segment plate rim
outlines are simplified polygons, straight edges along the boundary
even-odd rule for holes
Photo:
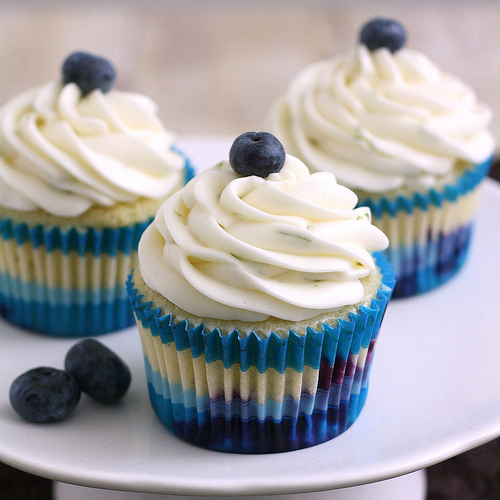
[[[198,482],[194,479],[191,485],[172,477],[167,481],[163,478],[126,473],[117,474],[87,469],[79,470],[54,463],[46,463],[40,462],[21,452],[17,453],[11,449],[6,449],[0,435],[0,460],[11,466],[49,479],[88,486],[148,493],[178,494],[187,495],[245,495],[306,493],[355,486],[392,478],[425,468],[485,443],[500,436],[500,413],[479,429],[470,429],[467,434],[449,438],[434,446],[430,445],[420,452],[412,454],[404,460],[399,458],[392,463],[384,463],[381,468],[371,467],[362,474],[356,473],[332,475],[328,477],[323,474],[315,474],[311,472],[306,480],[299,474],[288,478],[286,484],[279,478],[266,477],[261,479],[251,477],[244,481],[240,478],[234,481],[229,480],[221,481],[220,477]],[[184,137],[181,142],[189,153],[209,145],[219,152],[230,145],[230,139],[226,137],[193,137]],[[500,183],[488,177],[484,184],[485,194],[500,199]],[[312,448],[328,450],[339,437]],[[287,455],[299,453],[304,450],[273,455],[278,461]],[[128,330],[111,334],[118,340],[118,336],[127,334]],[[0,429],[8,430],[8,425],[0,423]],[[343,439],[349,439],[347,430]],[[36,434],[37,430],[27,425]],[[70,343],[75,340],[64,339]],[[0,346],[3,339],[0,334]],[[110,335],[103,338],[111,339]]]

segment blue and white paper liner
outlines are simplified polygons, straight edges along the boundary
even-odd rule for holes
[[[132,326],[135,321],[126,290],[125,283],[130,272],[138,264],[137,249],[140,237],[153,218],[128,226],[119,228],[87,229],[73,228],[64,230],[57,227],[31,226],[25,223],[16,223],[9,219],[0,217],[0,315],[20,327],[50,335],[73,337],[95,336]],[[186,157],[185,162],[185,183],[194,176],[194,168]]]
[[[287,451],[308,447],[331,439],[343,432],[356,420],[365,402],[374,347],[385,310],[394,286],[394,278],[390,265],[384,255],[377,255],[377,262],[383,274],[383,282],[369,307],[361,306],[357,314],[351,313],[348,320],[339,320],[336,328],[325,324],[320,332],[308,328],[305,335],[299,335],[292,331],[284,338],[273,333],[262,339],[254,333],[242,338],[237,330],[225,336],[217,329],[208,332],[202,324],[193,326],[184,321],[178,323],[150,302],[145,302],[134,285],[132,274],[127,283],[127,288],[136,316],[142,343],[150,400],[159,420],[176,435],[196,445],[221,451],[243,453],[266,453]]]
[[[24,223],[16,224],[10,219],[0,219],[0,314],[13,323],[24,328],[52,335],[77,337],[98,335],[131,326],[134,321],[124,284],[130,271],[137,263],[137,246],[141,235],[152,219],[122,228],[89,229],[84,231],[74,228],[64,231],[57,227],[47,228],[40,225],[31,227]]]
[[[372,213],[372,223],[382,230],[389,238],[390,246],[385,252],[392,264],[396,280],[393,297],[408,297],[428,291],[446,282],[460,270],[466,259],[481,191],[481,182],[488,173],[491,164],[490,160],[469,168],[459,177],[454,185],[447,185],[441,190],[432,189],[427,193],[415,193],[412,198],[400,195],[393,199],[382,197],[378,199],[370,198],[360,199],[358,206],[368,206]]]

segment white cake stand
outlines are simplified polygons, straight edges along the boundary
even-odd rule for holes
[[[500,436],[500,306],[500,186],[492,180],[486,180],[473,243],[466,267],[452,280],[438,289],[418,297],[390,302],[376,349],[367,402],[358,420],[342,435],[324,444],[298,451],[265,455],[238,455],[204,450],[181,441],[160,424],[149,404],[139,338],[135,327],[100,337],[103,342],[122,356],[131,368],[133,380],[127,396],[117,406],[105,407],[84,396],[71,418],[56,424],[43,425],[24,422],[10,407],[8,393],[11,382],[19,374],[36,366],[44,365],[62,368],[65,354],[75,340],[49,338],[17,329],[4,321],[0,321],[0,460],[18,469],[55,480],[57,499],[88,500],[95,499],[153,500],[180,496],[215,496],[238,497],[283,495],[282,500],[303,498],[341,500],[362,498],[422,500],[426,493],[423,469]],[[189,138],[180,143],[202,169],[226,157],[230,143],[227,139]]]

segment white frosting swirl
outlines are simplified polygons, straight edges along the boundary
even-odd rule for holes
[[[369,275],[376,268],[371,252],[385,249],[389,245],[386,236],[370,222],[370,211],[365,208],[354,209],[358,198],[353,192],[337,183],[333,173],[311,173],[298,158],[287,155],[283,169],[264,178],[253,176],[242,177],[232,170],[228,162],[223,162],[197,176],[161,206],[154,221],[144,233],[139,245],[140,271],[147,285],[187,312],[198,316],[226,320],[263,321],[271,316],[287,320],[298,321],[360,302],[365,294],[360,279]]]
[[[476,163],[486,160],[493,152],[494,143],[492,135],[486,129],[491,119],[490,109],[477,102],[474,92],[457,78],[442,72],[423,54],[404,48],[392,54],[385,48],[371,52],[363,45],[359,45],[352,53],[315,64],[307,68],[293,81],[284,97],[279,100],[271,112],[269,130],[280,139],[288,152],[302,159],[310,169],[332,171],[340,183],[351,188],[376,193],[407,187],[412,190],[423,190],[437,185],[450,174],[459,162]]]
[[[155,103],[144,95],[113,90],[105,94],[96,90],[82,98],[78,86],[73,83],[63,85],[58,82],[51,82],[43,86],[27,91],[7,103],[0,111],[0,206],[22,211],[33,211],[40,208],[52,214],[65,217],[75,217],[85,212],[93,205],[110,206],[118,202],[130,202],[142,197],[164,198],[182,184],[184,161],[182,156],[170,150],[173,138],[159,120]]]

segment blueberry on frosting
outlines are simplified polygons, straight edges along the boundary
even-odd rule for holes
[[[374,51],[380,48],[386,48],[393,53],[397,51],[403,47],[406,41],[406,35],[404,27],[398,22],[394,20],[386,18],[375,18],[364,25],[360,32],[359,41],[367,47],[370,51]]]
[[[279,140],[273,135],[267,132],[246,132],[237,137],[232,144],[229,154],[230,163],[233,169],[238,173],[244,176],[249,176],[254,175],[266,178],[269,174],[279,172],[283,167],[285,160],[285,151],[283,146]]]
[[[103,92],[107,92],[113,87],[116,75],[112,64],[104,58],[83,52],[74,52],[67,57],[62,66],[63,83],[76,83],[80,89],[83,97],[98,88]]]

